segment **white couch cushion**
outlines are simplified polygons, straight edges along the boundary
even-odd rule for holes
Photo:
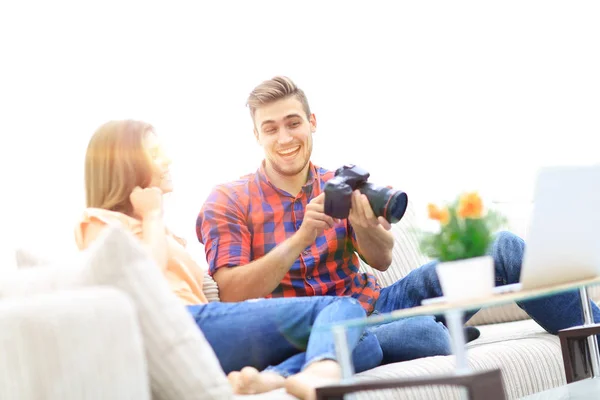
[[[144,400],[150,398],[149,384],[143,345],[135,308],[129,298],[118,290],[107,288],[87,288],[83,290],[61,291],[49,294],[33,295],[26,298],[6,299],[0,301],[0,345],[2,353],[0,360],[0,399],[39,400],[105,400]]]
[[[482,336],[468,345],[469,366],[475,370],[501,369],[506,393],[509,399],[514,399],[561,385],[565,383],[561,352],[558,337],[545,333],[542,328],[532,320],[492,325],[481,327]],[[452,373],[454,368],[454,356],[441,356],[424,358],[411,361],[386,365],[358,374],[357,380],[381,380],[399,378],[421,377],[430,375]],[[357,399],[364,400],[387,398],[407,398],[419,400],[460,399],[459,391],[453,388],[440,386],[407,389],[366,392],[360,394]]]
[[[153,394],[156,399],[223,399],[232,398],[232,391],[215,355],[190,314],[171,291],[161,273],[137,238],[117,227],[110,227],[84,252],[80,253],[66,266],[52,266],[23,269],[10,276],[6,276],[0,283],[0,297],[23,296],[33,293],[86,286],[108,285],[122,290],[131,297],[137,309],[144,342]]]

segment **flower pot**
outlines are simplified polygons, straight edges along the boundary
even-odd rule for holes
[[[449,300],[460,300],[482,298],[492,294],[495,282],[494,263],[492,256],[481,256],[472,258],[446,262],[441,262],[437,265],[436,270],[444,296]]]

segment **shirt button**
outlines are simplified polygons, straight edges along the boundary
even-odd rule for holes
[[[307,275],[306,278],[307,280],[311,280],[314,278],[310,275]]]
[[[310,255],[310,251],[309,250],[305,250],[301,253],[305,256],[309,256]]]

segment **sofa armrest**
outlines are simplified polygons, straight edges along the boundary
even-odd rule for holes
[[[23,298],[0,298],[0,342],[2,346],[2,356],[0,360],[0,399],[90,400],[101,399],[126,400],[151,399],[142,338],[140,333],[135,309],[127,296],[118,290],[98,287],[79,290],[57,292]]]

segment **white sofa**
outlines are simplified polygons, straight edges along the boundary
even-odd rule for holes
[[[150,397],[143,353],[139,351],[139,342],[144,339],[136,327],[132,310],[118,291],[91,287],[77,291],[59,291],[24,298],[4,299],[0,290],[0,324],[3,352],[9,349],[30,349],[27,354],[18,351],[0,361],[0,399],[15,379],[23,381],[23,373],[31,390],[18,392],[22,399],[142,399]],[[468,322],[481,330],[482,336],[468,345],[469,364],[474,370],[501,369],[506,393],[510,400],[565,384],[565,379],[558,337],[546,333],[514,304],[480,311]],[[404,219],[393,227],[395,238],[393,266],[384,273],[373,271],[383,285],[389,285],[427,261],[419,251],[413,230],[414,216],[410,208]],[[427,358],[382,366],[356,375],[357,380],[408,378],[450,372],[453,368],[453,356]],[[459,399],[459,392],[449,387],[428,387],[411,389],[359,393],[358,399],[398,398],[425,399]],[[27,266],[38,263],[27,249],[21,248],[4,259],[3,263]],[[281,390],[264,394],[235,397],[240,399],[292,399]],[[214,281],[207,279],[204,290],[211,301],[218,301],[218,289]],[[15,321],[29,321],[15,329]],[[598,301],[598,291],[593,289],[592,297]],[[85,314],[94,314],[97,318],[85,318]],[[35,314],[52,317],[36,319]],[[108,340],[117,340],[114,345],[107,345]],[[9,268],[0,267],[0,275]],[[198,392],[198,398],[214,398],[202,395]],[[11,331],[4,331],[6,326],[12,326]],[[79,356],[79,360],[71,356],[74,352]],[[38,352],[31,349],[52,349]],[[78,341],[77,337],[85,337],[85,341]]]

